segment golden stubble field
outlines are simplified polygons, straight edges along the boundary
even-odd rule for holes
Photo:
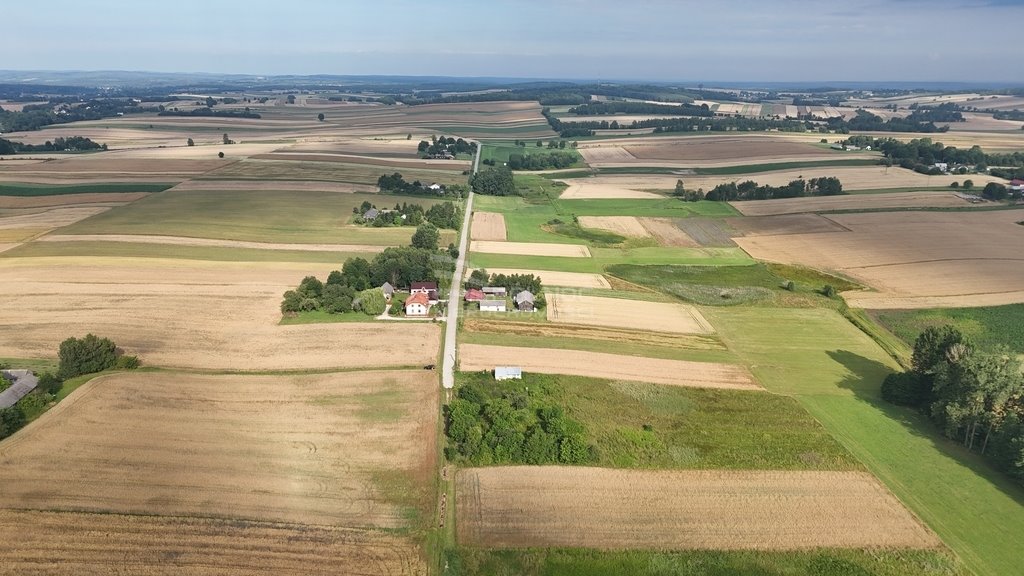
[[[472,240],[494,241],[505,241],[507,238],[507,233],[504,215],[500,213],[474,211],[472,216],[471,237]]]
[[[729,364],[660,359],[573,350],[466,344],[460,344],[459,349],[459,369],[465,371],[492,370],[496,366],[521,366],[525,371],[549,374],[561,374],[653,383],[674,386],[744,390],[763,390],[744,367]]]
[[[1005,210],[981,212],[898,212],[830,215],[829,219],[849,232],[802,233],[734,238],[742,248],[757,259],[805,266],[838,272],[854,278],[873,288],[874,292],[844,293],[851,305],[868,308],[921,308],[941,304],[947,306],[978,306],[1024,302],[1024,227],[1016,223],[1024,220],[1024,211]]]
[[[461,544],[504,548],[579,547],[605,549],[657,549],[804,550],[818,548],[938,548],[941,542],[871,475],[864,472],[774,471],[650,471],[548,466],[542,467],[460,469],[456,477],[458,537]]]
[[[560,323],[592,325],[683,334],[712,334],[714,329],[695,307],[679,303],[654,302],[567,294],[547,294],[547,317],[550,321]]]
[[[596,167],[656,166],[703,167],[739,165],[763,162],[778,162],[838,159],[842,155],[809,143],[771,135],[749,135],[693,136],[597,140],[580,143],[579,150],[589,166]]]
[[[911,208],[961,208],[990,205],[989,203],[972,204],[950,192],[927,191],[902,192],[781,199],[729,202],[732,206],[746,216],[761,216],[846,210]]]
[[[589,249],[586,245],[570,244],[544,243],[510,242],[478,240],[472,240],[470,246],[471,252],[532,256],[542,256],[588,258],[592,256]]]
[[[49,258],[13,258],[0,261],[0,334],[0,357],[52,358],[61,340],[91,332],[109,337],[131,354],[138,354],[148,365],[203,369],[244,370],[290,370],[427,365],[436,362],[440,333],[439,327],[427,323],[371,322],[279,326],[279,307],[283,291],[294,288],[305,275],[316,275],[321,278],[338,265],[261,262],[213,262],[167,259],[141,259],[94,257],[57,257]]]
[[[422,573],[413,541],[378,531],[409,527],[407,507],[432,511],[431,481],[436,467],[437,375],[420,370],[273,376],[133,372],[95,378],[47,414],[0,445],[0,484],[0,522],[32,543],[61,525],[60,550],[82,550],[84,559],[59,553],[43,561],[90,565],[89,561],[121,562],[125,547],[147,542],[175,550],[194,540],[197,548],[164,558],[169,564],[205,561],[201,572],[212,573],[249,548],[271,568],[277,560],[286,565],[316,549],[327,556],[316,559],[325,564],[377,557],[389,573]],[[29,560],[37,550],[30,545],[12,550],[5,563]],[[219,547],[201,544],[207,538],[223,543],[228,556],[221,558]],[[99,519],[92,514],[53,514],[57,511],[114,514]],[[98,540],[92,532],[99,527],[108,537]],[[313,546],[303,536],[318,535]]]

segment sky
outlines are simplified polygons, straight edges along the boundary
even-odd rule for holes
[[[660,0],[335,0],[176,0],[172,2],[93,0],[48,0],[45,5],[14,1],[2,9],[4,58],[0,68],[20,70],[122,70],[259,74],[437,75],[618,80],[778,82],[861,81],[1024,82],[1024,0],[772,0],[704,0],[700,2]]]

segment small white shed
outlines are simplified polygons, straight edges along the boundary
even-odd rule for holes
[[[515,379],[520,381],[522,378],[522,369],[519,367],[509,367],[507,366],[503,367],[499,366],[494,369],[494,376],[495,380],[499,381]]]

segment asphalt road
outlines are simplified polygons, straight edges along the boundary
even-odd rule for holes
[[[464,273],[466,256],[468,251],[470,221],[472,212],[473,194],[470,190],[467,199],[459,245],[459,252],[449,294],[442,366],[442,384],[445,389],[450,389],[454,387],[454,374],[457,355],[457,332],[458,314],[461,308],[461,286]],[[479,165],[482,148],[482,144],[477,142],[478,147],[473,166],[473,174],[477,172]]]

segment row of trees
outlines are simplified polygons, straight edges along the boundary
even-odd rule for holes
[[[468,191],[467,186],[452,184],[442,186],[440,191],[431,190],[428,184],[424,184],[418,180],[411,182],[406,181],[400,172],[396,172],[389,175],[381,175],[378,179],[377,184],[379,192],[404,195],[418,195],[441,196],[453,198],[460,198],[465,196]]]
[[[585,464],[597,461],[597,448],[588,444],[585,430],[580,423],[568,417],[560,406],[538,402],[539,394],[517,389],[505,389],[472,383],[460,387],[456,398],[445,408],[446,432],[449,441],[446,451],[447,457],[454,461],[479,465],[502,464]]]
[[[891,403],[912,407],[928,415],[947,437],[960,442],[967,450],[978,451],[1019,483],[1024,485],[1024,378],[1021,373],[1021,364],[1014,353],[1003,346],[994,350],[983,350],[975,346],[958,328],[947,326],[927,328],[915,341],[911,371],[889,375],[882,385],[882,397]]]
[[[751,180],[738,183],[734,182],[718,185],[705,195],[704,199],[713,201],[760,200],[784,198],[792,198],[808,196],[828,196],[844,194],[841,183],[837,177],[823,177],[808,180],[798,179],[792,181],[786,185],[777,187],[765,185],[759,185]],[[675,193],[678,197],[682,182],[678,181]]]
[[[706,104],[698,106],[690,104],[666,104],[643,102],[621,101],[593,101],[569,109],[569,113],[581,116],[596,115],[635,114],[664,114],[709,117],[715,115]]]
[[[99,144],[88,138],[77,136],[73,136],[67,138],[59,137],[51,141],[47,141],[43,144],[37,144],[35,145],[12,141],[0,138],[0,154],[12,154],[28,152],[53,152],[74,151],[107,150],[107,144]]]
[[[195,117],[243,118],[250,119],[260,119],[261,115],[252,111],[247,107],[243,110],[217,110],[207,107],[188,110],[179,110],[178,108],[166,109],[158,112],[158,116]]]
[[[475,193],[484,195],[503,196],[510,196],[518,194],[511,169],[505,165],[498,167],[492,167],[474,174],[470,179],[470,185]]]
[[[535,170],[558,169],[567,168],[575,164],[578,160],[577,155],[572,152],[554,151],[554,152],[535,154],[511,154],[506,165],[513,170]]]
[[[467,141],[462,138],[447,137],[441,136],[442,137],[433,136],[431,141],[420,141],[418,145],[418,152],[428,157],[437,156],[448,154],[455,156],[459,154],[476,153],[477,143]]]

